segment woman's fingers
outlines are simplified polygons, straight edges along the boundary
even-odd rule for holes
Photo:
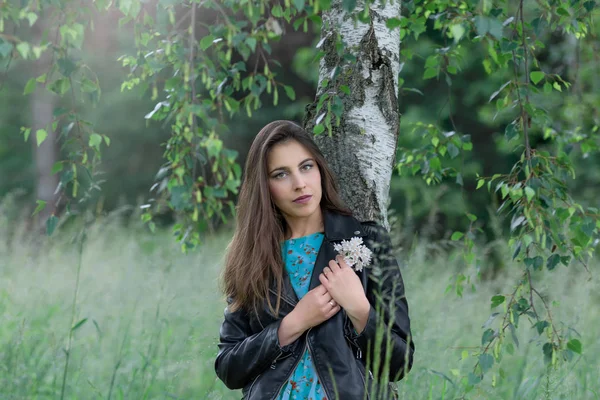
[[[325,268],[331,268],[329,269],[333,272],[337,272],[340,268],[341,269],[340,265],[338,264],[338,260],[340,256],[336,256],[336,259],[334,260],[330,260],[328,264],[330,266]]]
[[[345,261],[344,257],[343,257],[339,255],[337,257],[336,255],[336,260],[340,268],[347,268],[348,266],[348,265]]]
[[[326,276],[322,273],[319,275],[319,279],[323,287],[327,289],[328,286],[329,288],[329,282]]]
[[[327,313],[328,318],[330,318],[338,312],[339,312],[341,308],[339,305],[335,305],[337,306],[331,308],[328,314]]]

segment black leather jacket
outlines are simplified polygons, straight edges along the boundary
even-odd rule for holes
[[[284,276],[282,300],[278,316],[273,316],[266,307],[257,315],[240,310],[231,313],[226,307],[220,333],[219,351],[215,363],[215,369],[218,376],[229,389],[241,389],[246,400],[265,400],[276,399],[281,389],[291,375],[307,347],[311,353],[318,377],[322,384],[329,400],[363,400],[366,385],[370,386],[368,398],[372,400],[385,400],[394,398],[393,394],[384,395],[381,386],[371,386],[384,371],[388,371],[387,378],[391,382],[400,380],[412,367],[414,347],[411,337],[407,302],[404,296],[404,286],[396,259],[391,254],[391,244],[387,231],[374,222],[360,222],[353,217],[325,211],[324,216],[325,237],[317,257],[310,285],[310,290],[320,284],[318,277],[329,261],[336,257],[333,243],[359,236],[372,251],[374,256],[371,265],[359,272],[371,308],[365,329],[357,336],[349,318],[343,310],[325,322],[308,330],[296,341],[281,348],[278,339],[278,329],[282,319],[293,309],[298,300],[288,277]],[[383,344],[375,345],[376,331],[382,320],[387,323],[391,320],[391,335],[385,334]],[[387,370],[371,363],[375,359],[385,359],[387,345],[391,345],[391,359]],[[276,291],[271,289],[271,303],[276,303]],[[370,360],[370,368],[366,369],[366,360]],[[383,301],[376,300],[383,297]]]

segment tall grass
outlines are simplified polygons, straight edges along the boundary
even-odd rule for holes
[[[240,399],[241,393],[228,391],[214,374],[213,365],[224,303],[218,291],[217,278],[229,232],[207,238],[201,250],[184,255],[168,233],[150,234],[133,223],[126,228],[118,221],[105,219],[90,227],[81,253],[67,230],[59,231],[50,241],[30,240],[18,229],[0,229],[0,399],[60,399],[64,378],[64,399]],[[540,339],[527,321],[523,319],[518,335],[520,345],[513,356],[507,356],[487,374],[483,383],[466,395],[457,377],[471,369],[475,361],[472,357],[462,359],[463,350],[481,343],[482,326],[491,314],[489,299],[493,294],[509,292],[518,271],[512,265],[492,282],[476,282],[477,291],[465,290],[462,297],[445,291],[456,271],[474,275],[474,271],[464,271],[459,252],[432,251],[432,244],[422,242],[402,254],[406,266],[403,270],[416,347],[414,368],[399,385],[401,399],[452,399],[464,396],[470,399],[600,399],[600,345],[597,339],[600,333],[600,288],[598,276],[581,273],[575,266],[536,276],[538,289],[554,303],[555,318],[572,326],[584,345],[584,355],[549,373],[544,366]],[[81,265],[76,303],[72,310],[80,255]],[[596,262],[589,268],[594,272],[598,266]],[[85,319],[75,330],[72,325]]]

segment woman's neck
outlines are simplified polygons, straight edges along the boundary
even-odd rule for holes
[[[287,240],[297,238],[324,231],[323,217],[320,210],[307,217],[303,218],[285,218],[287,227],[286,226],[285,239]]]

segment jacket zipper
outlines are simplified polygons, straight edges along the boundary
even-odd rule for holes
[[[273,369],[275,369],[275,364],[279,361],[289,357],[294,353],[290,352],[288,352],[290,353],[282,357],[281,356],[283,353],[283,351],[280,351],[279,353],[272,363],[270,368]]]
[[[302,350],[291,371],[286,377],[283,382],[279,387],[274,396],[271,400],[275,400],[279,395],[281,390],[285,384],[289,381],[290,376],[291,376],[298,365],[300,361],[303,357],[303,355],[307,345],[307,341],[306,339],[302,349]],[[308,331],[310,331],[311,328],[310,327]],[[307,332],[307,336],[308,338],[308,334]]]
[[[361,376],[363,382],[363,386],[365,391],[367,400],[370,400],[370,396],[368,386],[367,388],[365,377],[359,367],[359,373]],[[365,369],[366,371],[366,367],[365,365]]]
[[[308,346],[309,354],[311,354],[313,361],[314,368],[318,379],[322,384],[322,386],[324,390],[328,400],[333,400],[334,398],[330,396],[330,395],[327,390],[325,383],[320,377],[316,363],[314,361],[315,360],[308,338],[308,334],[307,332],[306,341],[306,342]]]

